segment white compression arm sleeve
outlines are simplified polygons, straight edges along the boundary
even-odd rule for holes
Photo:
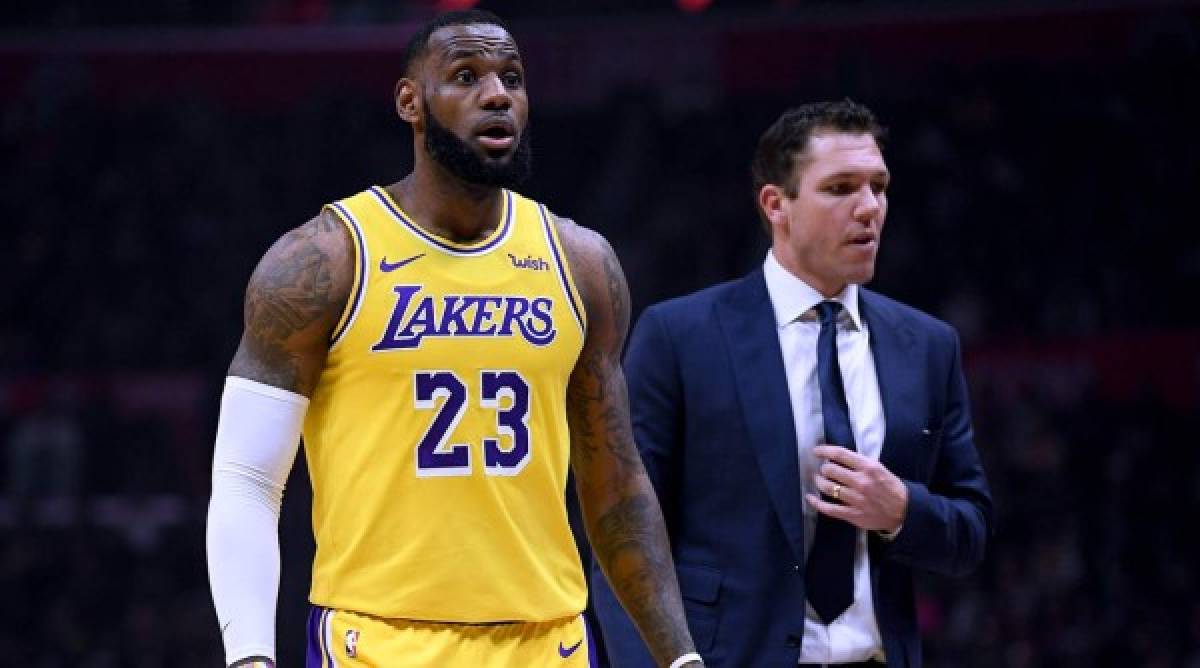
[[[275,659],[275,617],[280,571],[278,524],[284,486],[295,458],[308,399],[298,394],[232,375],[226,379],[217,430],[206,538],[209,579],[228,664],[249,656],[260,655]]]

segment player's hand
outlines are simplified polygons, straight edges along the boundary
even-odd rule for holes
[[[816,476],[816,487],[826,498],[811,494],[805,495],[808,501],[819,513],[846,521],[861,529],[888,532],[894,532],[901,526],[907,509],[908,491],[903,482],[877,461],[840,446],[818,445],[812,450],[816,456],[825,460],[818,469]]]

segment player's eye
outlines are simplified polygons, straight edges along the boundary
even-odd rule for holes
[[[885,181],[873,181],[871,187],[874,194],[878,195],[886,193],[889,183]]]
[[[855,189],[852,184],[841,182],[836,182],[829,185],[826,189],[830,194],[841,196],[848,195],[854,192]]]
[[[523,81],[521,74],[515,71],[504,72],[502,79],[504,85],[509,88],[518,88],[522,85]]]
[[[474,83],[478,79],[472,70],[464,68],[456,72],[454,78],[456,82],[469,85]]]

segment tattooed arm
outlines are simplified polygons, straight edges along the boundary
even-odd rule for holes
[[[265,255],[250,280],[245,299],[245,330],[225,383],[213,459],[212,494],[209,507],[206,540],[210,584],[228,664],[235,666],[271,666],[274,657],[275,619],[280,563],[277,529],[284,484],[294,461],[304,415],[327,353],[327,342],[347,299],[352,280],[353,259],[348,232],[330,213],[326,212],[282,237]]]
[[[244,302],[244,333],[228,373],[307,396],[313,391],[327,353],[329,338],[349,296],[353,278],[353,252],[348,230],[328,210],[286,234],[267,251],[250,279]]]
[[[634,621],[656,662],[663,667],[694,649],[685,618],[661,510],[633,440],[626,387],[620,357],[630,318],[628,288],[612,248],[600,235],[561,217],[557,225],[588,316],[588,334],[568,386],[567,409],[572,442],[571,462],[589,540],[599,564],[623,606]]]

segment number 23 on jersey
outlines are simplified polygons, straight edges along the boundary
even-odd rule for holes
[[[416,372],[414,380],[416,409],[431,410],[440,408],[417,445],[416,476],[423,477],[468,476],[472,470],[472,445],[465,443],[451,443],[454,432],[472,400],[462,379],[451,370]],[[523,470],[531,457],[530,433],[528,427],[530,401],[528,384],[518,372],[510,370],[486,370],[479,373],[481,393],[477,400],[482,408],[496,410],[496,436],[482,438],[485,473],[497,476],[515,476]],[[508,436],[512,444],[510,449],[502,449],[499,436]]]

